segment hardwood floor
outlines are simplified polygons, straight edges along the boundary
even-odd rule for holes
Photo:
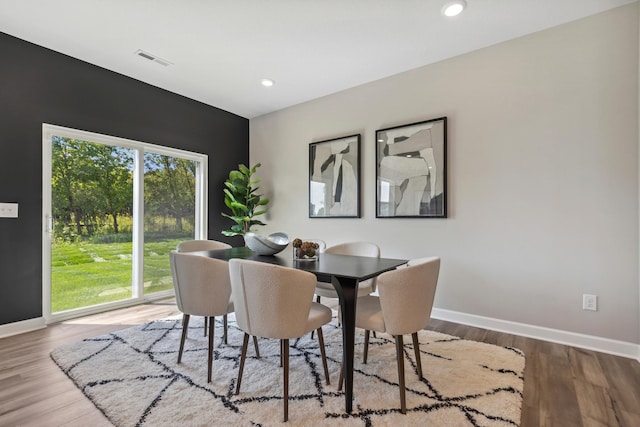
[[[525,352],[526,362],[521,427],[538,426],[612,426],[631,427],[640,426],[640,363],[634,360],[546,342],[432,319],[429,329],[471,340],[518,348]],[[49,353],[57,346],[179,313],[173,300],[150,303],[52,325],[44,329],[0,340],[0,426],[87,426],[98,427],[111,425],[104,416],[74,385],[50,359]]]
[[[640,426],[640,363],[635,360],[548,342],[471,327],[432,319],[429,329],[471,340],[518,348],[525,353],[526,361],[524,377],[524,395],[521,422],[521,427],[534,426],[612,426],[629,427]]]

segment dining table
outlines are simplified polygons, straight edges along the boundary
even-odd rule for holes
[[[345,409],[348,414],[352,411],[354,358],[355,324],[358,283],[377,276],[382,273],[392,270],[408,262],[408,260],[400,259],[369,257],[321,253],[314,260],[295,260],[291,251],[285,251],[275,255],[261,255],[246,247],[234,247],[229,249],[191,252],[195,254],[228,261],[235,258],[245,259],[274,264],[306,271],[313,273],[320,281],[331,282],[335,288],[339,298],[343,343],[343,356],[345,399]]]

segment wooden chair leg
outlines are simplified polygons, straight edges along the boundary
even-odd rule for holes
[[[241,358],[239,368],[238,378],[237,381],[236,394],[238,394],[240,389],[243,372],[244,364],[248,345],[249,335],[245,332],[243,340],[243,344],[241,352]]]
[[[316,295],[316,302],[319,303],[320,303],[321,299],[322,298],[318,295]],[[314,331],[311,331],[311,338],[313,341],[314,337]]]
[[[419,379],[422,379],[423,377],[421,362],[420,349],[419,350],[418,332],[413,332],[412,335],[413,344],[415,357],[416,361],[417,369]]]
[[[403,342],[403,335],[399,335],[395,337],[396,345],[397,367],[398,371],[401,411],[404,414],[406,414],[405,384],[404,367]]]
[[[363,351],[363,364],[366,364],[367,362],[368,351],[370,335],[370,331],[365,329],[364,353]]]
[[[341,368],[339,378],[338,391],[341,391],[343,386],[344,376],[344,364]]]
[[[182,327],[182,331],[181,340],[179,348],[178,358],[177,363],[181,363],[181,360],[183,352],[185,342],[187,335],[188,328],[190,316],[189,314],[183,314]]]
[[[224,344],[227,345],[228,343],[228,316],[225,314],[223,317],[223,321],[224,339]]]
[[[283,340],[281,340],[280,343],[280,366],[282,369],[283,365],[283,357],[284,351]]]
[[[205,316],[204,319],[204,325],[203,332],[203,336],[205,336],[207,335],[208,323],[208,317]]]
[[[209,328],[208,351],[208,367],[207,382],[209,383],[211,382],[212,372],[213,355],[214,337],[214,328],[215,324],[214,317],[209,317]]]
[[[317,331],[319,347],[320,347],[321,356],[324,370],[326,382],[327,385],[330,385],[330,381],[327,362],[326,357],[324,341],[323,335],[322,328],[318,328]]]
[[[288,407],[289,385],[289,340],[284,338],[281,342],[282,354],[282,358],[284,362],[283,377],[283,392],[284,418],[284,422],[288,422]]]
[[[256,353],[256,358],[259,359],[260,359],[259,347],[258,344],[257,338],[258,337],[254,336],[253,337],[254,348]]]

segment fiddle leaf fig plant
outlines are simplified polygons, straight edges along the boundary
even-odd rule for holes
[[[229,177],[224,183],[226,187],[224,190],[225,197],[224,201],[226,206],[230,209],[231,214],[222,212],[223,216],[229,218],[235,222],[229,229],[222,231],[222,235],[229,236],[245,235],[248,232],[253,231],[252,226],[262,226],[267,225],[254,217],[264,214],[269,210],[266,206],[269,202],[269,199],[257,193],[260,180],[254,177],[256,170],[262,165],[259,163],[249,169],[244,163],[239,165],[237,170],[230,171]]]

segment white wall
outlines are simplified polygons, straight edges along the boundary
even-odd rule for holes
[[[250,162],[261,162],[262,191],[273,199],[264,232],[284,231],[292,237],[321,237],[330,244],[351,240],[372,240],[382,247],[382,256],[408,258],[436,255],[443,257],[436,308],[640,344],[638,253],[639,220],[638,177],[638,3],[377,81],[251,120],[250,125]],[[448,219],[375,219],[375,129],[435,118],[448,115]],[[356,133],[362,133],[362,219],[308,219],[308,143]],[[598,294],[599,311],[593,313],[582,309],[582,293]]]

